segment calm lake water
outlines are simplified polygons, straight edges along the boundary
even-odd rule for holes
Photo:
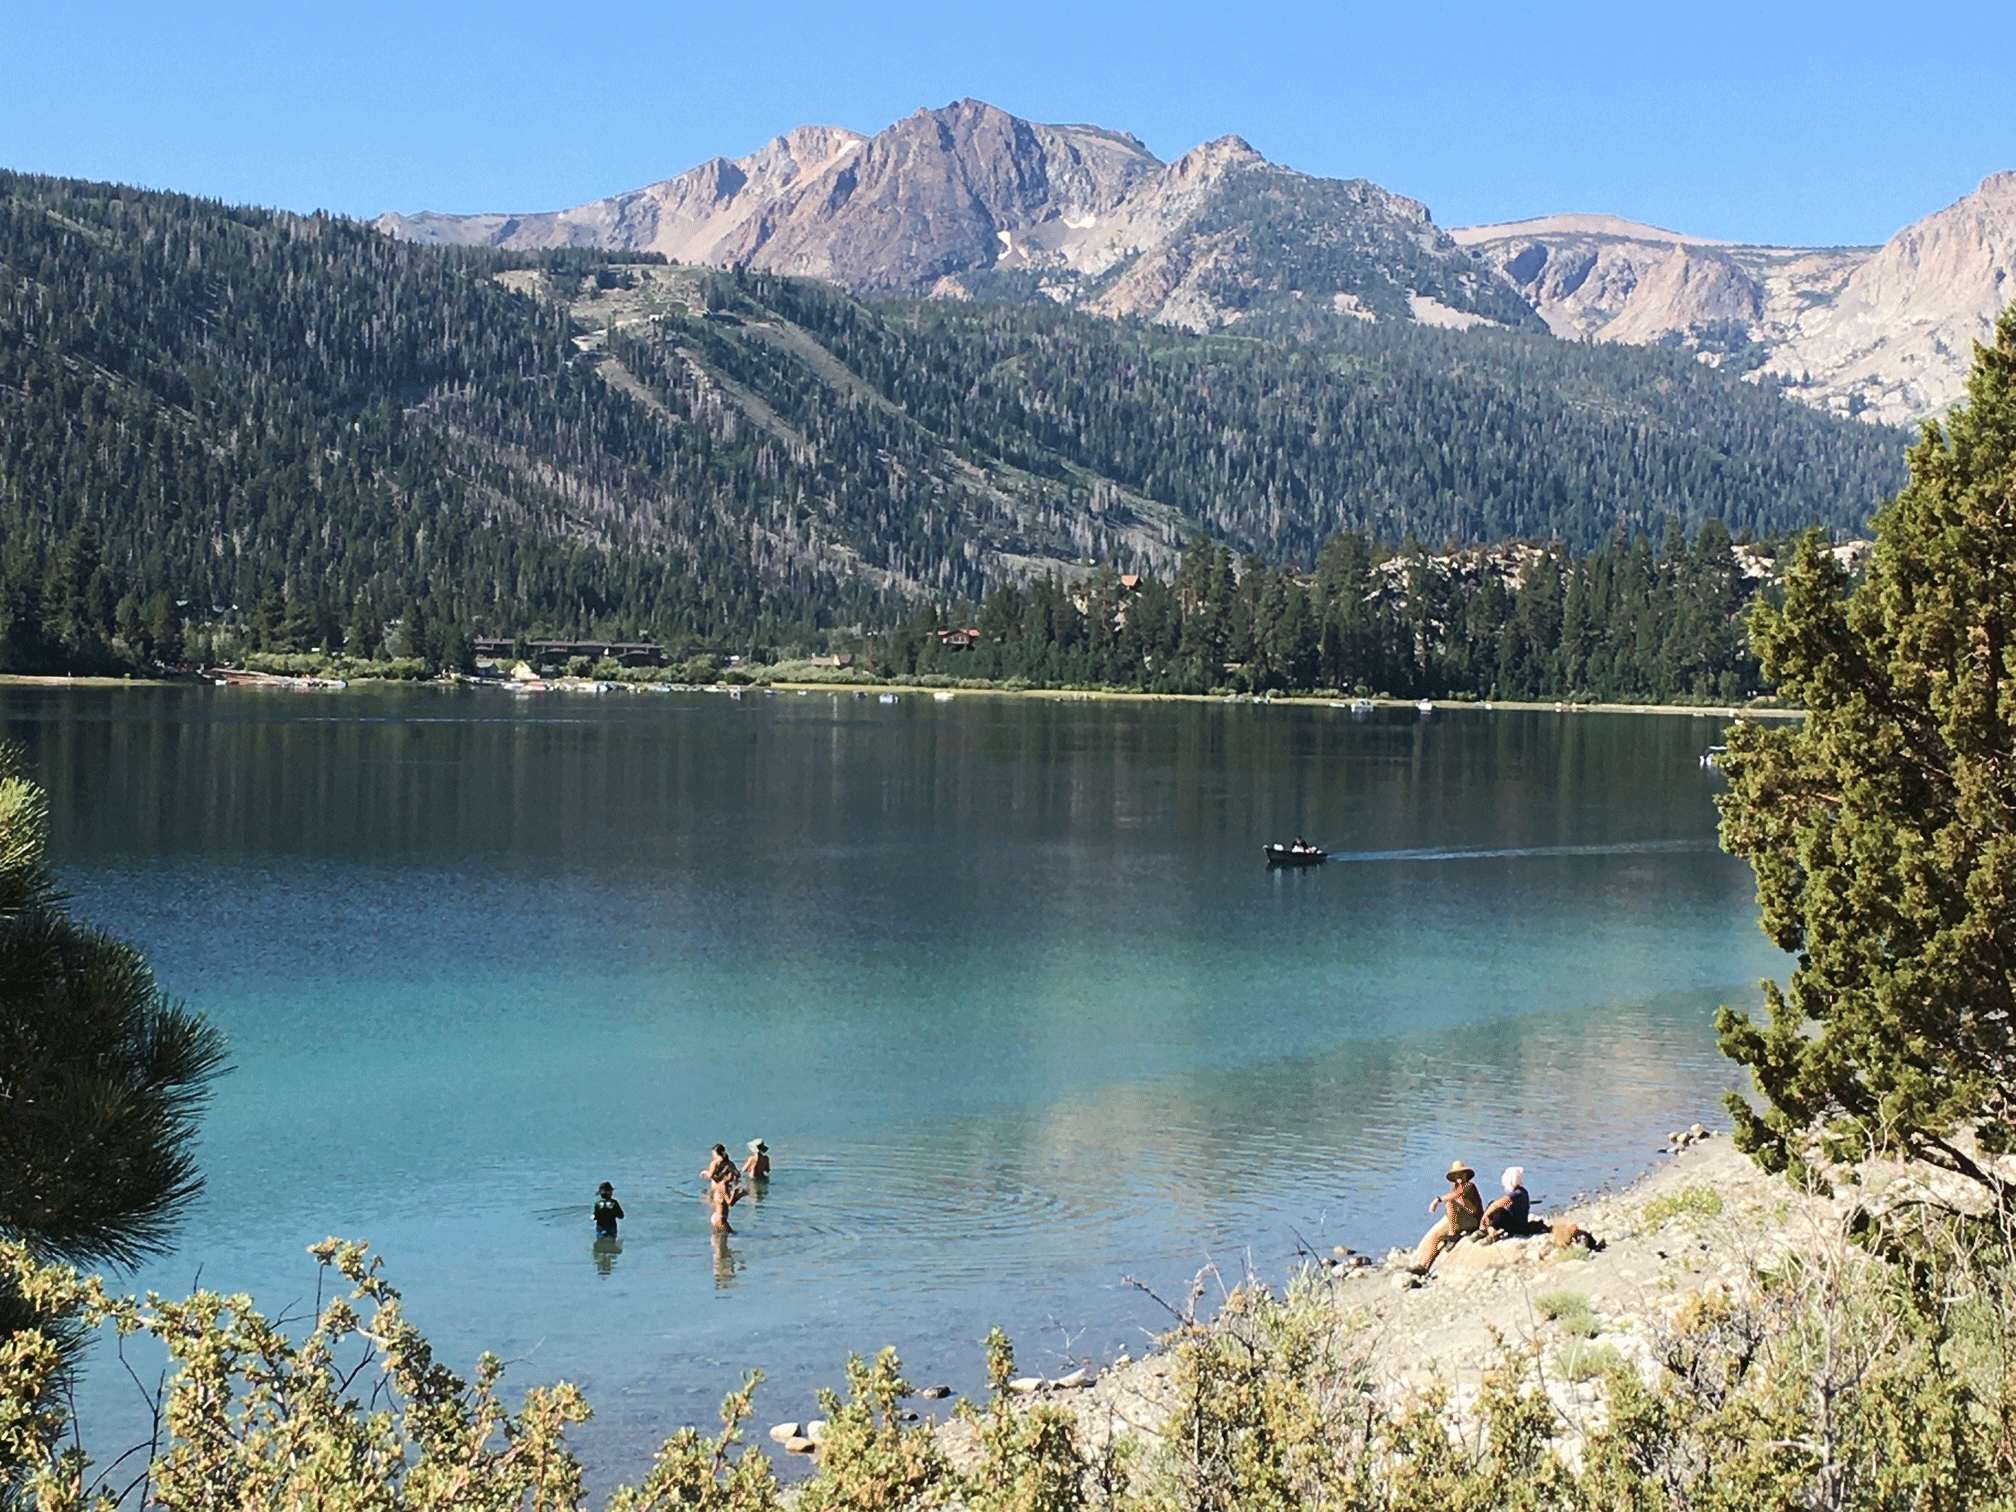
[[[1715,775],[1697,764],[1720,722],[1681,717],[1123,703],[978,698],[546,696],[405,689],[302,696],[213,688],[60,690],[0,690],[0,720],[49,784],[56,860],[79,913],[145,946],[163,983],[225,1028],[236,1061],[204,1124],[205,1198],[141,1285],[251,1290],[271,1311],[312,1301],[317,1277],[303,1247],[329,1234],[369,1238],[448,1362],[496,1349],[519,1381],[576,1379],[598,1409],[577,1440],[598,1481],[641,1474],[656,1441],[760,1365],[759,1423],[807,1415],[850,1351],[896,1344],[912,1378],[979,1390],[986,1328],[1007,1326],[1029,1371],[1134,1348],[1166,1317],[1124,1277],[1179,1300],[1202,1265],[1283,1276],[1299,1243],[1376,1250],[1417,1237],[1452,1155],[1486,1174],[1517,1160],[1543,1202],[1638,1173],[1671,1126],[1714,1116],[1733,1075],[1714,1050],[1710,1016],[1782,964],[1755,926],[1749,871],[1713,847]],[[777,1178],[724,1249],[710,1241],[697,1171],[709,1145],[771,1144]],[[587,1206],[605,1178],[629,1210],[620,1255],[593,1253]],[[1300,832],[1342,854],[1322,869],[1268,873],[1258,846]],[[85,1410],[114,1423],[132,1391],[101,1367],[87,1384]]]

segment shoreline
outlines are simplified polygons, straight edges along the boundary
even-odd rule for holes
[[[132,676],[0,673],[0,686],[43,687],[60,688],[64,687],[115,688],[142,687],[165,687],[181,685],[185,680],[180,678],[136,677]]]
[[[1524,1349],[1540,1359],[1540,1382],[1571,1431],[1601,1410],[1602,1372],[1583,1368],[1576,1356],[1612,1359],[1646,1373],[1656,1369],[1658,1344],[1680,1314],[1699,1296],[1740,1294],[1753,1274],[1796,1248],[1808,1253],[1841,1239],[1843,1218],[1860,1196],[1852,1185],[1830,1199],[1804,1194],[1736,1149],[1723,1130],[1690,1137],[1621,1187],[1578,1197],[1544,1215],[1574,1222],[1603,1240],[1602,1249],[1556,1248],[1548,1235],[1483,1244],[1467,1239],[1445,1251],[1425,1278],[1409,1273],[1406,1248],[1371,1257],[1341,1246],[1329,1256],[1304,1255],[1300,1265],[1368,1368],[1372,1396],[1390,1411],[1439,1390],[1462,1421],[1470,1418],[1488,1373]],[[1217,1296],[1187,1324],[1175,1317],[1137,1359],[1125,1354],[1103,1365],[1087,1360],[1058,1376],[1019,1375],[1008,1388],[1018,1407],[1059,1407],[1073,1419],[1085,1445],[1098,1452],[1121,1438],[1153,1442],[1179,1405],[1174,1343],[1178,1336],[1225,1327],[1227,1299],[1249,1279],[1206,1267],[1197,1279]],[[958,1398],[939,1385],[919,1385],[910,1404],[955,1468],[971,1471],[983,1452],[977,1429],[954,1413]],[[787,1478],[798,1482],[817,1459],[818,1420],[766,1424],[758,1420],[749,1436],[772,1450]]]
[[[1210,694],[1075,688],[944,687],[918,683],[858,683],[782,680],[744,684],[672,685],[672,691],[716,694],[740,690],[831,695],[885,693],[950,702],[960,697],[1028,699],[1064,702],[1131,702],[1220,704],[1334,708],[1350,701],[1319,694]],[[1457,711],[1492,712],[1549,712],[1565,714],[1652,714],[1733,720],[1797,720],[1805,717],[1803,709],[1722,704],[1625,703],[1563,700],[1504,700],[1430,699],[1433,714]],[[73,688],[160,688],[210,685],[208,679],[122,676],[0,673],[0,687]],[[314,689],[321,693],[385,687],[433,688],[466,687],[513,691],[513,685],[501,679],[411,679],[347,677],[347,686]],[[1363,700],[1374,709],[1419,709],[1422,700],[1380,696]],[[620,682],[607,685],[610,691],[641,693],[652,690],[652,683]],[[270,674],[274,685],[244,684],[262,691],[287,691],[281,674]],[[541,691],[590,692],[590,682],[574,688],[557,682]]]
[[[1309,694],[1257,695],[1201,694],[1108,689],[964,687],[950,688],[919,684],[862,684],[780,681],[749,686],[792,692],[823,693],[886,692],[912,696],[999,697],[1081,701],[1175,702],[1327,708],[1350,702],[1325,695]],[[1664,714],[1731,719],[1797,719],[1805,717],[1804,709],[1751,707],[1725,704],[1642,704],[1591,702],[1446,699],[1431,701],[1434,714],[1453,711]],[[1374,708],[1418,709],[1422,700],[1388,697],[1364,699]]]
[[[1401,1248],[1381,1259],[1340,1249],[1331,1257],[1305,1257],[1322,1297],[1363,1357],[1376,1401],[1394,1411],[1428,1392],[1444,1392],[1459,1420],[1470,1418],[1488,1373],[1523,1350],[1539,1358],[1541,1384],[1571,1432],[1601,1411],[1603,1375],[1582,1362],[1622,1363],[1645,1373],[1656,1369],[1658,1342],[1696,1297],[1739,1294],[1754,1273],[1793,1250],[1838,1243],[1856,1188],[1830,1199],[1806,1195],[1736,1150],[1724,1132],[1710,1131],[1614,1191],[1570,1203],[1549,1216],[1575,1221],[1604,1241],[1602,1250],[1556,1249],[1548,1236],[1483,1245],[1469,1239],[1444,1252],[1424,1279],[1405,1270]],[[1177,1407],[1178,1385],[1170,1339],[1187,1328],[1172,1318],[1171,1329],[1137,1360],[1122,1359],[1082,1381],[1024,1378],[1010,1387],[1023,1403],[1063,1407],[1095,1449],[1124,1438],[1153,1441]],[[931,1420],[940,1445],[957,1466],[977,1464],[981,1445],[970,1423]],[[1206,1332],[1223,1326],[1216,1312],[1189,1326]],[[1219,1303],[1243,1278],[1219,1276]]]

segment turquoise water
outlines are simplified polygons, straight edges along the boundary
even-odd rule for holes
[[[1731,1074],[1714,1051],[1709,1018],[1781,964],[1755,927],[1748,871],[1713,848],[1715,778],[1697,759],[1720,725],[1694,718],[1059,701],[670,695],[527,698],[425,689],[302,695],[191,688],[0,691],[0,719],[50,785],[55,855],[78,912],[143,944],[164,983],[225,1028],[236,1060],[205,1123],[206,1196],[143,1285],[251,1290],[273,1310],[314,1298],[306,1245],[331,1233],[370,1239],[448,1361],[496,1349],[519,1381],[576,1379],[599,1409],[578,1441],[598,1480],[640,1474],[656,1441],[760,1365],[764,1422],[805,1415],[850,1352],[895,1343],[913,1376],[977,1390],[986,1328],[1008,1326],[1031,1371],[1134,1347],[1166,1316],[1125,1277],[1179,1299],[1201,1266],[1282,1276],[1300,1244],[1376,1249],[1415,1238],[1452,1155],[1487,1173],[1517,1160],[1542,1201],[1637,1173],[1669,1127],[1713,1114]],[[710,1240],[697,1172],[709,1145],[770,1142],[777,1178],[723,1249]],[[606,1178],[629,1210],[620,1255],[594,1254],[586,1207]],[[1267,872],[1259,844],[1301,832],[1340,854],[1311,872]],[[117,1422],[131,1389],[98,1370],[85,1407]]]

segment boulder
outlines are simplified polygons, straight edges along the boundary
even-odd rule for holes
[[[1007,1384],[1007,1391],[1016,1394],[1033,1394],[1040,1391],[1045,1384],[1042,1378],[1034,1377],[1012,1378]]]
[[[1088,1369],[1081,1368],[1054,1379],[1050,1384],[1053,1388],[1064,1389],[1073,1389],[1091,1385],[1094,1377]]]
[[[1476,1274],[1502,1271],[1535,1263],[1540,1247],[1527,1240],[1518,1238],[1502,1238],[1487,1244],[1468,1239],[1444,1250],[1435,1263],[1435,1272],[1439,1274]]]
[[[941,1384],[934,1384],[920,1389],[916,1395],[922,1400],[939,1400],[951,1396],[951,1390],[949,1386]]]
[[[809,1438],[801,1436],[795,1436],[785,1441],[784,1447],[788,1453],[809,1455],[815,1453],[818,1447],[817,1442]]]
[[[772,1426],[769,1431],[769,1438],[779,1443],[787,1443],[789,1440],[803,1436],[803,1425],[797,1422],[788,1422]]]

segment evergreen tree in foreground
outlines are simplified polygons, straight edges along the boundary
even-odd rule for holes
[[[1911,451],[1911,482],[1877,517],[1877,541],[1866,580],[1853,591],[1815,533],[1805,541],[1780,610],[1759,606],[1751,623],[1763,669],[1809,717],[1793,728],[1740,727],[1730,735],[1722,844],[1754,865],[1764,932],[1798,959],[1788,993],[1766,983],[1767,1024],[1725,1008],[1718,1019],[1725,1053],[1750,1069],[1767,1106],[1760,1115],[1732,1096],[1739,1143],[1771,1167],[1802,1175],[1811,1157],[1850,1158],[1881,1149],[1922,1159],[1977,1183],[2005,1211],[2016,1198],[2016,1186],[1986,1158],[2016,1149],[2016,306],[2000,318],[1994,347],[1979,350],[1966,404]]]
[[[43,790],[26,776],[18,752],[0,747],[0,1238],[20,1240],[38,1253],[81,1263],[108,1261],[129,1264],[164,1247],[172,1224],[201,1187],[191,1150],[199,1114],[226,1054],[221,1033],[161,993],[138,950],[69,918],[46,864],[47,814]]]

